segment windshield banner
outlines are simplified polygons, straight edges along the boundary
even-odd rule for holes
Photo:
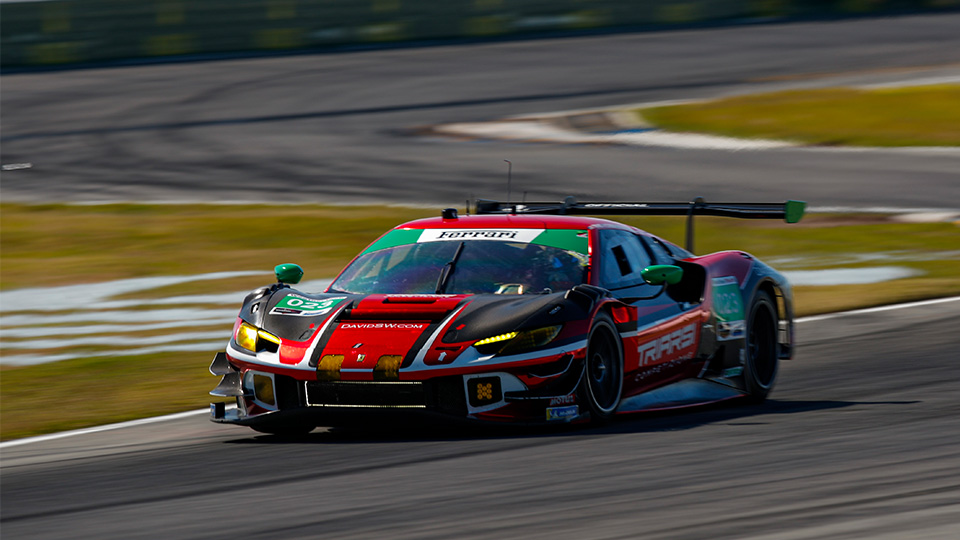
[[[542,233],[545,229],[424,229],[419,238],[419,242],[477,240],[511,241],[515,242],[530,243]]]
[[[452,242],[465,241],[492,241],[526,243],[553,247],[577,253],[586,256],[588,252],[588,232],[584,230],[562,229],[504,229],[496,228],[473,229],[461,228],[459,229],[396,229],[389,232],[376,241],[363,252],[366,253],[403,245],[422,243],[448,241]]]

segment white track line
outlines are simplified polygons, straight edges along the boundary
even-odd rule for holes
[[[827,320],[849,315],[863,314],[910,308],[956,301],[960,300],[960,296],[951,297],[891,305],[840,312],[799,318],[795,320],[796,323],[811,322],[816,321]]]
[[[205,408],[197,410],[100,426],[45,435],[21,439],[0,443],[0,449],[80,435],[105,431],[120,429],[196,416],[203,414],[209,414],[209,409]],[[804,317],[796,319],[795,323],[801,323],[833,319],[850,315],[863,314],[911,308],[950,302],[960,301],[960,296],[952,297],[898,304],[813,316]]]
[[[126,428],[195,416],[202,414],[209,414],[210,410],[208,407],[203,409],[190,411],[155,417],[105,425],[38,436],[21,439],[0,443],[0,449],[27,444],[47,441],[79,435]]]

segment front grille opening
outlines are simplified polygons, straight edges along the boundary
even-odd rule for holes
[[[378,382],[356,381],[307,381],[305,385],[307,401],[307,405],[314,406],[341,407],[402,408],[427,408],[426,393],[422,382]]]

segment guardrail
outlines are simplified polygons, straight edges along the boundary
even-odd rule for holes
[[[163,57],[326,48],[340,46],[503,36],[623,27],[664,26],[736,19],[771,17],[777,18],[837,14],[864,14],[895,10],[948,9],[960,6],[960,0],[632,0],[142,0],[8,0],[0,3],[0,64],[5,68],[145,59]]]

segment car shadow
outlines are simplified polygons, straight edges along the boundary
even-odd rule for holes
[[[763,425],[771,422],[764,419],[774,415],[798,414],[860,406],[911,405],[919,401],[846,401],[816,400],[810,401],[770,399],[760,405],[736,400],[718,404],[701,405],[668,410],[632,413],[618,417],[603,425],[586,424],[497,426],[470,424],[419,423],[342,427],[319,429],[305,435],[283,436],[252,433],[251,437],[226,440],[225,444],[355,444],[454,441],[491,439],[521,439],[639,433],[651,433],[692,429],[706,425],[724,423],[731,425]]]

